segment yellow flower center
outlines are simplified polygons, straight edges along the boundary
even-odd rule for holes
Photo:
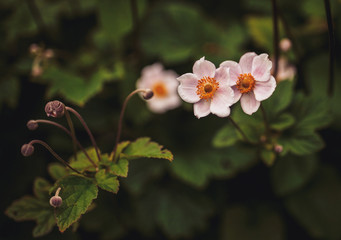
[[[204,100],[213,99],[211,98],[215,95],[214,94],[219,87],[219,83],[213,78],[209,77],[203,77],[203,78],[199,80],[197,86],[197,90],[196,92],[200,99],[206,99]]]
[[[161,97],[165,97],[169,94],[168,93],[167,89],[164,83],[160,81],[156,83],[155,83],[152,88],[152,92],[153,91],[155,96],[158,97],[163,98]]]
[[[253,90],[255,86],[255,82],[256,84],[254,77],[249,73],[243,73],[245,74],[240,74],[238,78],[236,86],[238,90],[242,93],[247,93]]]

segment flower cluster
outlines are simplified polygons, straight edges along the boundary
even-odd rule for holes
[[[230,106],[240,100],[242,109],[245,113],[250,115],[257,111],[260,105],[260,102],[270,97],[276,88],[276,80],[271,74],[272,63],[268,58],[268,54],[262,54],[258,55],[252,51],[243,55],[240,59],[239,63],[232,61],[224,61],[217,70],[215,65],[203,57],[194,64],[193,69],[193,73],[187,73],[177,78],[180,83],[178,87],[178,92],[181,98],[186,102],[194,104],[194,114],[197,118],[206,117],[210,112],[220,117],[227,117],[230,113]]]

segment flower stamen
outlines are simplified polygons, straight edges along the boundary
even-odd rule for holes
[[[236,84],[237,89],[242,93],[247,93],[253,90],[255,86],[256,81],[255,80],[253,76],[249,73],[239,74],[238,80]]]
[[[219,82],[217,82],[214,78],[208,77],[202,77],[198,82],[197,86],[197,90],[196,92],[200,99],[204,99],[207,100],[212,99],[216,91],[219,87]]]
[[[164,83],[159,81],[160,82],[155,83],[152,88],[152,90],[154,93],[156,97],[161,97],[159,98],[166,97],[168,94],[168,92],[166,87]]]

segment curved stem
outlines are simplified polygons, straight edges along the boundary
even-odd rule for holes
[[[38,123],[44,123],[53,125],[61,129],[65,132],[70,136],[72,137],[72,133],[67,129],[63,126],[55,122],[47,120],[41,119],[37,119],[39,120],[34,120]],[[78,146],[82,151],[84,154],[93,165],[95,167],[96,171],[98,171],[98,167],[90,157],[81,144],[77,139],[76,137],[75,140],[75,141]]]
[[[101,161],[100,153],[94,138],[91,132],[86,123],[79,113],[72,108],[70,107],[65,106],[65,108],[67,111],[71,111],[80,121],[82,125],[83,125],[89,136],[92,143],[95,148],[97,156],[99,161]]]
[[[327,22],[328,26],[329,46],[329,73],[328,92],[329,96],[331,96],[333,92],[334,74],[334,64],[333,66],[334,58],[335,47],[334,38],[334,31],[331,13],[330,4],[329,0],[324,0],[325,9],[326,13]]]
[[[77,154],[76,137],[74,128],[69,112],[64,110],[66,119],[70,129],[72,141],[73,141],[73,146],[75,159],[77,160]]]
[[[251,144],[252,144],[246,136],[242,129],[241,129],[237,123],[233,120],[231,116],[228,117],[230,121],[234,126],[240,133],[243,137],[245,141]]]
[[[136,89],[136,90],[130,93],[126,98],[123,104],[122,109],[120,115],[118,126],[116,138],[116,142],[113,151],[114,155],[113,160],[114,162],[116,158],[116,152],[117,148],[120,138],[121,133],[122,125],[123,118],[126,107],[127,104],[130,98],[137,93],[142,92],[146,92],[146,90],[144,89]]]
[[[271,0],[272,4],[273,22],[273,39],[274,57],[274,70],[273,75],[276,80],[277,73],[278,71],[279,53],[279,37],[278,22],[278,18],[277,5],[276,0]]]
[[[67,167],[71,169],[73,171],[79,174],[83,175],[85,175],[81,173],[77,170],[72,167],[56,153],[55,153],[49,145],[43,141],[39,140],[33,140],[28,143],[28,144],[32,145],[37,143],[38,144],[39,144],[45,147],[53,156]]]

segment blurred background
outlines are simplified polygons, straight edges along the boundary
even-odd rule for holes
[[[324,143],[310,154],[287,160],[296,162],[285,166],[275,163],[271,168],[258,159],[256,152],[225,148],[213,141],[216,134],[229,121],[212,115],[198,120],[193,115],[192,105],[184,103],[180,106],[161,114],[152,112],[141,98],[136,96],[128,103],[121,140],[134,140],[141,136],[148,136],[174,153],[174,161],[142,159],[131,163],[128,178],[122,179],[120,190],[116,196],[101,190],[95,209],[82,216],[76,232],[69,229],[61,235],[55,226],[52,232],[41,239],[239,239],[341,239],[341,152],[340,148],[341,112],[340,46],[341,0],[331,0],[331,7],[335,32],[335,65],[333,95],[327,95],[329,67],[328,58],[329,47],[326,14],[323,1],[287,0],[278,2],[279,40],[290,39],[291,46],[282,41],[280,56],[285,60],[282,81],[293,81],[295,92],[301,92],[316,99],[310,106],[313,111],[316,102],[327,100],[333,120],[317,129]],[[193,63],[203,56],[217,65],[226,60],[238,61],[245,52],[267,53],[274,57],[272,4],[270,0],[211,1],[199,0],[99,0],[3,0],[0,4],[0,100],[1,142],[0,148],[1,170],[1,213],[15,200],[24,195],[33,195],[32,184],[37,176],[43,177],[53,182],[47,171],[48,165],[55,161],[45,149],[37,147],[34,156],[24,158],[20,153],[21,145],[33,139],[41,139],[49,143],[58,154],[67,160],[72,154],[71,141],[64,133],[46,125],[33,132],[25,128],[29,119],[46,119],[44,108],[47,101],[58,99],[79,111],[91,129],[102,152],[110,152],[114,146],[119,114],[125,97],[134,89],[144,67],[159,62],[168,70],[173,70],[179,75],[192,71]],[[0,239],[31,239],[34,221],[16,222],[2,213],[0,219]],[[74,121],[78,138],[86,147],[92,144],[78,121]],[[228,159],[221,164],[221,158]],[[57,121],[66,124],[63,119]]]

